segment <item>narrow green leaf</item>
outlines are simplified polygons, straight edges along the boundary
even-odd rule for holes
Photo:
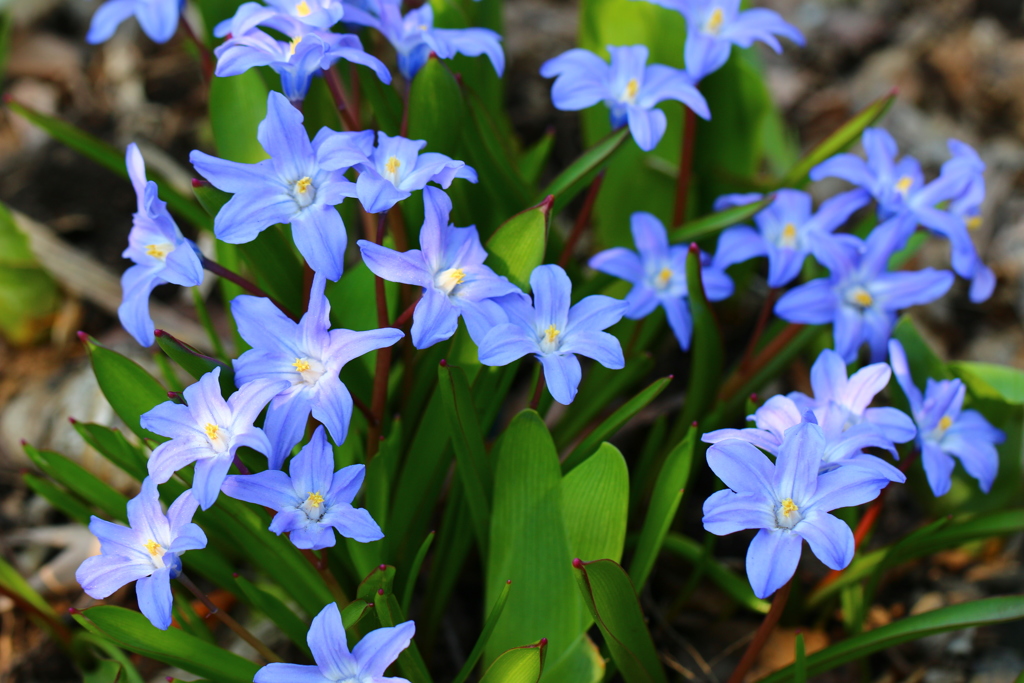
[[[431,546],[436,535],[436,531],[431,531],[425,539],[409,567],[409,571],[406,577],[402,597],[401,606],[404,613],[408,614],[410,609],[414,590],[422,565]]]
[[[669,242],[674,243],[684,243],[693,242],[713,235],[727,228],[747,220],[759,212],[771,203],[775,197],[770,196],[759,201],[744,205],[730,208],[695,219],[669,231]]]
[[[192,183],[193,193],[200,205],[209,215],[212,218],[216,216],[233,195],[218,189],[205,180],[193,178]]]
[[[167,355],[194,378],[198,379],[217,368],[221,369],[219,380],[222,394],[226,397],[235,391],[233,370],[231,366],[215,358],[205,355],[193,347],[177,339],[164,330],[156,329],[155,334],[156,342]]]
[[[529,186],[534,186],[538,182],[554,148],[555,134],[554,129],[549,129],[534,144],[519,155],[518,164],[520,173]]]
[[[469,384],[464,372],[461,368],[447,365],[443,360],[438,367],[438,384],[448,420],[457,463],[457,470],[469,503],[474,529],[482,555],[486,556],[491,506],[489,492],[492,478],[485,447]]]
[[[793,674],[794,683],[806,683],[807,679],[807,668],[804,637],[802,633],[797,633],[795,641],[795,660],[793,666]]]
[[[138,481],[142,481],[148,474],[147,467],[147,459],[141,448],[128,442],[119,430],[94,423],[85,423],[72,419],[72,425],[87,443],[109,460]]]
[[[491,115],[478,93],[464,83],[465,100],[468,106],[470,124],[463,132],[469,151],[473,158],[483,160],[486,164],[479,170],[481,183],[498,184],[493,189],[500,190],[493,195],[496,201],[514,206],[523,206],[530,201],[531,192],[522,178],[514,161],[514,155],[508,144],[508,137]]]
[[[563,478],[561,486],[562,514],[570,557],[576,558],[620,560],[623,552],[628,518],[629,470],[620,451],[609,443],[603,443],[598,450]]]
[[[96,667],[82,672],[82,677],[83,683],[117,683],[121,676],[122,672],[122,665],[118,662],[106,659],[100,659],[95,661]]]
[[[615,435],[624,424],[651,403],[666,388],[673,378],[669,376],[657,380],[623,405],[594,429],[568,456],[563,463],[562,468],[564,472],[568,472],[581,463],[597,449],[600,444]]]
[[[630,576],[638,590],[642,589],[652,569],[676,514],[691,472],[695,444],[698,430],[692,425],[685,438],[674,447],[665,460],[656,479],[651,499],[634,555],[630,567]]]
[[[623,568],[612,560],[601,560],[586,562],[577,559],[573,561],[577,581],[584,600],[603,636],[614,661],[627,683],[668,683],[649,632],[632,582]]]
[[[107,638],[124,649],[217,681],[239,683],[251,683],[260,666],[230,652],[176,629],[158,630],[141,613],[115,606],[98,606],[73,615],[76,621],[90,632]]]
[[[538,683],[543,672],[546,657],[547,639],[542,639],[534,644],[510,649],[500,655],[487,670],[481,679],[479,683]]]
[[[111,517],[123,520],[127,519],[126,513],[127,497],[115,490],[81,466],[56,452],[38,450],[26,443],[23,447],[31,461],[47,475],[65,486],[83,499],[101,510]]]
[[[414,640],[398,657],[397,663],[401,673],[413,683],[431,683],[432,679],[416,643]],[[392,627],[406,620],[393,593],[386,592],[377,596],[374,605],[377,616],[384,627]]]
[[[529,279],[534,269],[543,262],[550,224],[552,203],[549,197],[538,204],[511,217],[501,225],[487,241],[486,246],[488,253],[487,264],[499,275],[505,276],[513,283],[526,292],[530,291]]]
[[[717,320],[705,295],[701,274],[700,253],[692,245],[686,261],[686,274],[690,308],[693,318],[693,331],[691,375],[682,414],[673,431],[673,436],[678,439],[691,423],[701,418],[714,399],[721,384],[724,361],[723,344]]]
[[[464,683],[469,677],[483,653],[493,631],[505,607],[512,584],[512,580],[507,580],[493,607],[473,648],[459,672],[452,683]]]
[[[306,640],[308,628],[304,621],[275,596],[259,588],[243,577],[235,576],[235,584],[248,603],[254,606],[261,611],[275,623],[288,638],[308,656],[312,656]]]
[[[352,629],[355,626],[368,614],[374,609],[373,605],[361,599],[357,599],[352,602],[341,611],[342,622],[346,630]]]
[[[162,437],[140,427],[140,416],[157,405],[168,400],[166,391],[162,385],[135,362],[116,352],[103,346],[90,336],[80,332],[79,338],[86,345],[97,381],[102,391],[114,410],[126,425],[142,439],[149,439],[161,442],[167,440]]]
[[[94,648],[121,665],[121,676],[118,683],[145,683],[143,679],[126,653],[115,645],[104,638],[100,637],[88,632],[81,631],[74,634],[72,642],[72,652],[84,647]]]
[[[871,104],[819,144],[793,167],[783,180],[779,187],[792,188],[802,188],[808,181],[808,174],[814,167],[829,158],[847,149],[857,141],[864,130],[872,125],[885,114],[896,98],[896,94],[892,93]]]
[[[428,151],[453,154],[463,129],[466,112],[466,107],[459,84],[450,70],[436,55],[432,55],[414,77],[409,92],[409,107],[408,138],[428,141]]]
[[[847,639],[809,656],[806,660],[807,675],[811,677],[820,675],[848,662],[862,659],[875,652],[891,648],[905,642],[917,640],[940,633],[1015,620],[1024,618],[1024,597],[1015,595],[989,598],[950,606],[906,618]],[[762,679],[760,683],[782,683],[794,680],[795,666],[791,665]]]
[[[565,207],[577,194],[588,186],[592,178],[629,136],[629,131],[625,126],[608,136],[586,151],[563,171],[544,189],[539,198],[555,196],[555,210],[557,211]]]
[[[967,384],[972,393],[979,398],[994,398],[1013,405],[1024,405],[1024,371],[1013,367],[990,363],[967,361],[956,361],[949,364],[950,369]]]
[[[29,488],[48,502],[57,510],[82,525],[88,525],[91,517],[91,511],[75,497],[62,488],[56,486],[48,480],[29,473],[24,473],[23,479]]]
[[[0,333],[7,340],[15,345],[26,345],[36,342],[51,326],[54,314],[61,304],[61,292],[54,278],[41,267],[31,249],[28,239],[6,206],[0,203]],[[5,14],[0,14],[0,22],[10,25]]]
[[[739,604],[755,612],[766,614],[771,606],[767,601],[756,598],[746,578],[739,576],[724,565],[708,555],[704,546],[689,538],[680,534],[670,532],[665,538],[664,547],[696,565],[701,564],[707,576]]]
[[[257,140],[257,128],[266,115],[269,90],[258,69],[250,69],[243,74],[224,78],[214,77],[210,84],[208,109],[218,156],[235,162],[256,163],[268,157]]]
[[[0,556],[0,590],[23,602],[28,604],[46,618],[53,620],[58,620],[57,614],[47,602],[20,574],[17,570]]]

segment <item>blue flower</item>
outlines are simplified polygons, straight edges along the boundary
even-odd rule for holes
[[[748,529],[759,529],[749,547],[746,558],[747,575],[756,597],[766,598],[787,583],[794,574],[801,555],[802,542],[806,540],[814,553],[829,569],[844,569],[853,558],[855,548],[853,533],[845,522],[828,513],[834,509],[859,505],[877,497],[879,490],[873,472],[849,463],[819,474],[826,443],[822,428],[812,423],[804,422],[787,430],[774,463],[751,444],[736,439],[719,442],[708,449],[707,460],[712,470],[729,488],[716,492],[705,501],[703,523],[706,530],[715,535],[725,535]]]
[[[223,493],[233,498],[273,509],[276,513],[269,528],[275,534],[290,533],[290,541],[298,548],[317,550],[335,545],[334,529],[343,536],[364,543],[380,540],[384,535],[367,510],[353,507],[352,503],[362,484],[365,474],[365,465],[351,465],[335,472],[333,451],[325,436],[324,427],[319,426],[310,440],[290,462],[290,474],[274,469],[250,475],[229,475],[222,485]]]
[[[736,239],[760,246],[759,254],[768,258],[768,285],[774,289],[788,284],[798,276],[806,258],[812,251],[812,244],[823,235],[829,235],[846,222],[849,217],[867,202],[859,192],[842,193],[823,202],[818,211],[813,213],[812,198],[808,193],[791,189],[781,189],[776,192],[774,201],[754,217],[757,230],[747,226],[732,227],[726,233],[737,233]],[[761,200],[761,194],[747,195],[727,195],[719,198],[715,205],[716,211]]]
[[[610,65],[593,52],[579,48],[572,49],[544,63],[539,71],[543,77],[556,79],[552,87],[552,102],[557,109],[568,111],[583,110],[603,101],[610,110],[612,126],[617,129],[628,123],[632,137],[643,151],[653,150],[664,135],[667,125],[666,114],[655,106],[666,99],[677,100],[705,119],[710,119],[711,115],[705,98],[695,87],[685,71],[658,64],[647,66],[649,51],[645,44],[621,47],[607,46],[611,59]]]
[[[181,13],[185,3],[184,0],[108,0],[97,9],[93,16],[86,39],[89,44],[103,43],[112,37],[119,25],[130,17],[135,16],[144,33],[156,43],[165,43],[173,37],[177,29]]]
[[[344,6],[341,0],[265,0],[268,4],[276,9],[279,13],[290,17],[306,25],[319,29],[328,30],[341,21],[344,15]]]
[[[534,269],[530,279],[533,296],[533,306],[525,294],[513,294],[493,300],[502,308],[509,322],[495,325],[479,343],[479,361],[487,366],[504,366],[528,354],[534,354],[542,364],[548,388],[553,398],[564,406],[570,404],[575,396],[583,373],[576,354],[592,358],[609,369],[622,369],[625,365],[622,349],[617,338],[603,330],[620,321],[628,306],[627,302],[600,295],[588,296],[570,308],[572,284],[564,270],[556,265],[543,265]]]
[[[229,38],[214,50],[217,60],[216,75],[220,77],[238,75],[258,66],[269,66],[280,75],[283,93],[291,102],[301,103],[305,98],[313,77],[342,59],[369,67],[386,84],[392,82],[390,73],[381,61],[364,51],[358,35],[333,33],[317,25],[326,22],[341,9],[338,3],[328,3],[320,10],[300,18],[289,12],[249,2],[240,6],[233,17],[217,25],[214,35]],[[278,40],[261,30],[260,26],[272,29],[286,37],[285,41]]]
[[[181,574],[182,564],[179,556],[186,551],[206,548],[207,539],[202,529],[191,521],[198,505],[191,491],[185,491],[170,507],[166,516],[161,507],[156,483],[151,476],[142,481],[141,492],[127,503],[127,514],[130,528],[92,516],[88,529],[100,540],[101,554],[86,559],[76,572],[76,579],[87,594],[96,599],[105,599],[126,584],[135,581],[140,610],[157,629],[166,630],[171,624],[173,598],[169,581]]]
[[[684,57],[687,70],[695,83],[719,69],[728,61],[732,45],[747,49],[756,41],[763,42],[780,54],[783,49],[776,36],[787,38],[798,45],[804,45],[804,38],[800,31],[784,20],[777,12],[762,8],[740,11],[741,0],[647,0],[655,4],[682,13],[686,19],[687,29]]]
[[[867,157],[866,161],[850,153],[839,154],[821,163],[810,172],[811,179],[818,180],[829,177],[841,178],[859,187],[877,202],[879,215],[883,220],[893,217],[913,217],[902,223],[904,241],[918,224],[948,239],[951,245],[953,270],[960,276],[972,280],[971,299],[977,303],[987,299],[995,285],[994,275],[981,261],[970,235],[970,226],[975,225],[985,193],[984,176],[985,164],[970,145],[951,139],[948,143],[952,158],[943,165],[939,177],[926,184],[918,161],[907,155],[897,160],[898,147],[891,135],[883,129],[869,128],[863,132],[862,141]],[[937,205],[952,200],[949,210],[938,209]]]
[[[693,324],[689,304],[686,276],[686,260],[689,249],[686,245],[670,246],[664,225],[651,213],[637,212],[631,216],[631,229],[637,252],[619,246],[600,252],[588,261],[591,268],[628,281],[633,287],[625,300],[628,306],[624,315],[630,319],[641,319],[650,314],[659,305],[664,308],[670,326],[683,350],[687,350],[691,340]],[[728,298],[733,293],[733,283],[725,271],[726,267],[737,261],[723,261],[725,253],[738,254],[727,241],[724,248],[720,243],[716,255],[722,254],[723,258],[715,258],[702,253],[702,281],[708,300],[719,301]]]
[[[340,370],[348,362],[371,351],[393,345],[405,335],[399,329],[387,328],[362,332],[330,328],[330,305],[324,293],[326,280],[322,274],[313,277],[308,310],[298,323],[289,319],[267,298],[244,295],[236,297],[230,305],[240,335],[252,348],[233,361],[236,383],[243,387],[254,381],[283,381],[282,387],[270,402],[263,428],[269,441],[270,450],[265,451],[270,469],[280,469],[293,447],[302,439],[310,414],[326,426],[335,442],[340,445],[346,439],[353,406],[351,395],[339,377]]]
[[[434,28],[433,7],[428,3],[401,16],[401,0],[379,0],[368,16],[358,19],[359,23],[364,23],[378,29],[392,45],[397,53],[399,70],[409,82],[426,63],[431,53],[442,59],[450,59],[460,54],[472,57],[487,55],[499,77],[503,74],[505,58],[501,45],[501,36],[492,30],[476,27],[457,29]]]
[[[928,379],[923,397],[912,377],[904,350],[899,341],[894,339],[889,342],[890,360],[895,376],[907,399],[918,428],[917,445],[920,449],[923,467],[934,495],[941,496],[949,492],[956,458],[971,477],[977,480],[982,491],[986,493],[990,491],[998,472],[999,458],[996,445],[1005,442],[1006,434],[993,426],[976,410],[962,410],[967,387],[958,379],[948,380]]]
[[[396,626],[377,629],[366,634],[349,653],[347,643],[347,636],[337,603],[330,603],[312,621],[307,637],[307,643],[313,655],[316,666],[278,663],[272,663],[265,666],[256,673],[253,683],[373,683],[404,683],[404,678],[383,677],[385,671],[409,645],[415,632],[414,621],[407,621]]]
[[[121,255],[136,263],[125,271],[121,279],[123,299],[118,309],[118,316],[124,328],[143,346],[151,346],[154,342],[154,325],[149,312],[149,299],[153,289],[160,284],[170,283],[182,286],[198,286],[203,280],[203,269],[198,250],[194,243],[184,237],[166,207],[166,203],[158,198],[158,186],[152,181],[147,182],[144,161],[137,146],[132,142],[127,148],[126,161],[128,173],[137,197],[137,211],[133,216],[133,224],[128,237],[129,246]]]
[[[899,310],[931,302],[943,296],[953,284],[953,273],[928,268],[913,272],[888,272],[888,260],[902,240],[902,219],[897,217],[877,227],[864,243],[849,234],[818,241],[815,247],[815,258],[830,270],[830,276],[799,285],[782,296],[775,306],[775,314],[789,322],[809,324],[832,324],[836,351],[847,362],[854,360],[861,345],[865,340],[870,346],[872,361],[885,359],[887,344]]]
[[[457,228],[448,223],[452,206],[450,198],[441,190],[433,187],[425,187],[423,192],[425,219],[419,235],[421,250],[411,250],[401,253],[365,240],[357,242],[365,263],[372,272],[385,280],[422,287],[423,293],[414,311],[411,335],[414,347],[423,349],[450,338],[456,331],[459,316],[463,316],[473,339],[481,339],[489,331],[486,320],[477,312],[482,301],[520,291],[505,278],[497,275],[483,263],[487,257],[475,227]]]
[[[311,143],[303,124],[303,116],[280,93],[270,92],[268,99],[268,114],[258,127],[258,141],[271,158],[252,165],[217,158],[196,150],[191,153],[190,159],[195,168],[217,188],[235,194],[215,216],[214,229],[216,237],[233,245],[253,241],[261,231],[276,223],[291,223],[294,243],[312,269],[333,281],[339,280],[343,271],[347,234],[341,217],[335,206],[356,193],[356,185],[344,177],[345,167],[332,164],[327,168],[327,146],[331,140],[347,140],[352,137],[371,142],[373,132],[339,133],[324,127]]]
[[[372,214],[385,212],[399,202],[409,197],[413,191],[421,190],[430,182],[435,182],[445,188],[449,187],[455,178],[462,178],[476,184],[478,176],[472,167],[439,153],[419,153],[428,143],[422,140],[411,140],[399,136],[391,137],[381,131],[377,133],[377,147],[373,146],[372,130],[354,134],[336,134],[327,138],[320,149],[322,157],[322,167],[328,170],[346,170],[353,166],[359,172],[355,192],[365,210]]]
[[[184,390],[185,406],[170,401],[160,404],[141,416],[140,423],[143,428],[171,439],[154,449],[148,462],[149,475],[157,483],[165,483],[177,471],[191,463],[196,462],[192,491],[204,511],[213,505],[239,447],[247,446],[263,454],[271,453],[271,446],[264,432],[252,425],[270,399],[288,387],[287,382],[262,379],[248,383],[225,400],[222,396],[219,381],[219,366]]]

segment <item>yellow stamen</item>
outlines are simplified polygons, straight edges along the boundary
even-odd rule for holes
[[[163,549],[161,545],[154,540],[151,539],[144,544],[144,546],[151,556],[156,557],[163,554]]]
[[[204,428],[206,434],[211,441],[216,440],[219,436],[219,427],[216,425],[211,423],[207,423]]]
[[[300,17],[304,17],[308,16],[313,12],[306,0],[301,0],[295,7],[297,15]]]
[[[561,332],[552,324],[546,329],[545,336],[546,341],[550,344],[554,344]]]
[[[909,191],[913,182],[912,178],[908,176],[902,176],[898,181],[895,186],[896,190],[900,193],[906,195]]]
[[[966,225],[969,231],[975,231],[981,228],[983,222],[980,215],[975,215],[977,216],[972,216],[966,219]]]
[[[794,512],[798,511],[799,509],[792,499],[787,498],[781,501],[781,509],[784,515],[788,517]]]
[[[385,166],[385,169],[388,174],[392,176],[396,175],[402,163],[394,156],[392,156],[387,159]]]
[[[447,276],[452,282],[454,286],[455,285],[462,284],[465,278],[465,272],[461,269],[453,269],[448,271]]]
[[[290,41],[289,56],[295,56],[297,48],[303,39],[303,36],[297,36]]]
[[[864,308],[870,307],[873,303],[873,298],[870,293],[863,289],[858,289],[853,293],[852,298],[857,305]]]
[[[309,361],[304,358],[297,358],[293,364],[293,366],[299,373],[307,371],[311,369],[311,365]]]
[[[309,177],[304,177],[295,183],[295,191],[301,194],[305,194],[309,190],[312,185],[312,179]]]
[[[953,424],[953,420],[949,416],[945,416],[940,419],[939,425],[939,430],[945,431],[949,429]]]
[[[166,259],[167,256],[173,249],[172,245],[165,243],[159,244],[151,244],[146,247],[146,254],[152,257],[162,260]]]
[[[657,279],[657,285],[662,288],[666,287],[670,282],[672,278],[674,273],[670,268],[664,267],[660,272]]]
[[[628,81],[623,94],[623,99],[630,103],[636,100],[639,88],[639,84],[637,79],[633,78]]]
[[[306,503],[312,508],[318,508],[324,501],[324,497],[318,492],[310,492],[307,499]]]
[[[716,7],[708,19],[704,28],[705,32],[712,34],[718,34],[724,21],[724,12],[720,7]]]
[[[796,240],[797,234],[797,229],[793,223],[786,223],[783,230],[782,235],[783,242],[792,243]]]

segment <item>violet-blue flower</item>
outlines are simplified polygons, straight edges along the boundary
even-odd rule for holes
[[[754,216],[757,229],[746,226],[732,227],[724,233],[736,233],[737,237],[760,247],[760,254],[768,258],[768,286],[774,288],[785,286],[798,276],[806,258],[812,251],[812,243],[823,235],[829,235],[845,223],[852,214],[866,203],[865,198],[858,192],[846,192],[830,198],[821,204],[817,212],[813,212],[812,199],[808,193],[791,189],[776,190],[774,201]],[[748,195],[727,195],[716,201],[715,210],[759,201],[762,197],[758,194]]]
[[[157,483],[165,483],[177,471],[192,463],[196,463],[192,491],[204,511],[213,505],[239,447],[246,446],[266,455],[271,452],[270,443],[262,430],[254,426],[254,422],[270,399],[288,387],[288,382],[260,379],[246,384],[226,400],[221,395],[219,366],[182,391],[186,406],[170,401],[160,404],[141,416],[140,423],[143,428],[171,439],[155,448],[148,461],[149,476]]]
[[[408,683],[403,678],[385,677],[384,672],[409,645],[415,632],[414,621],[407,621],[392,627],[379,628],[366,634],[350,652],[347,645],[347,636],[339,608],[335,602],[326,606],[312,621],[307,637],[307,642],[316,665],[301,665],[282,663],[272,663],[263,667],[255,674],[254,683]]]
[[[127,269],[121,279],[123,298],[118,310],[118,316],[124,328],[143,346],[151,346],[154,342],[154,325],[149,312],[149,299],[153,289],[160,284],[170,283],[182,286],[198,286],[203,280],[203,270],[197,248],[192,241],[185,238],[167,209],[166,203],[159,199],[157,183],[147,180],[143,158],[136,144],[132,143],[127,147],[126,160],[127,170],[137,197],[137,209],[128,238],[128,246],[121,256],[132,260],[135,264]]]
[[[741,0],[647,0],[654,4],[680,12],[686,18],[687,30],[684,54],[686,69],[696,83],[717,70],[727,62],[733,45],[748,49],[756,40],[765,43],[778,53],[783,49],[777,37],[787,38],[798,45],[804,45],[804,38],[801,32],[782,18],[777,12],[762,8],[740,11]]]
[[[98,8],[93,16],[85,41],[91,44],[103,43],[112,37],[121,23],[133,16],[137,19],[140,27],[147,36],[156,43],[165,43],[171,39],[177,30],[181,13],[185,4],[184,0],[108,0]]]
[[[646,212],[636,212],[631,217],[631,230],[637,251],[616,247],[600,252],[589,260],[590,267],[630,282],[633,286],[625,301],[628,306],[624,314],[628,319],[641,319],[650,314],[659,305],[664,308],[668,322],[682,349],[687,350],[691,341],[693,323],[690,309],[686,277],[686,260],[689,249],[687,245],[670,245],[665,227],[654,215]],[[727,252],[734,256],[738,253],[728,242],[720,244],[715,258],[702,253],[702,283],[709,301],[719,301],[728,298],[733,293],[733,282],[724,269],[732,263],[716,257]]]
[[[303,124],[303,116],[280,93],[270,92],[267,117],[259,124],[257,138],[270,158],[251,165],[218,158],[196,150],[191,153],[190,160],[197,170],[217,188],[235,194],[215,216],[214,229],[216,237],[233,245],[253,241],[261,231],[277,223],[291,223],[294,243],[312,269],[333,281],[339,280],[343,271],[347,234],[341,216],[335,207],[347,197],[356,196],[356,185],[344,177],[347,167],[333,164],[326,166],[328,141],[371,136],[372,132],[340,133],[323,127],[311,143]]]
[[[486,319],[477,312],[482,301],[518,292],[517,287],[484,264],[487,254],[480,242],[476,227],[457,228],[448,223],[452,205],[450,198],[440,189],[427,186],[423,192],[425,219],[419,234],[421,248],[399,252],[362,239],[358,243],[364,261],[372,272],[385,280],[423,287],[423,293],[414,311],[411,335],[414,347],[423,349],[450,338],[456,331],[459,317],[463,316],[473,339],[482,339],[488,330]]]
[[[966,387],[960,379],[936,380],[929,378],[923,395],[914,382],[903,347],[897,339],[889,342],[890,360],[895,376],[907,399],[918,428],[917,445],[920,450],[923,468],[934,495],[941,496],[950,491],[956,457],[969,476],[977,480],[982,491],[986,493],[990,491],[998,472],[999,458],[996,445],[1005,442],[1006,434],[992,425],[976,410],[963,410]]]
[[[759,529],[748,549],[746,560],[747,575],[756,597],[766,598],[787,583],[794,574],[801,555],[802,542],[806,539],[813,553],[830,569],[844,569],[854,557],[854,536],[847,524],[829,513],[834,509],[859,505],[877,497],[879,491],[874,473],[854,465],[846,465],[819,473],[826,442],[821,427],[805,421],[786,431],[775,463],[749,443],[735,439],[718,442],[707,450],[707,461],[712,470],[729,488],[716,492],[705,501],[703,523],[706,530],[715,535],[725,535],[748,529]]]
[[[377,134],[377,144],[374,148],[372,130],[354,134],[336,134],[325,139],[319,149],[322,169],[342,171],[354,166],[359,173],[355,191],[364,209],[372,214],[385,212],[399,202],[411,196],[412,192],[423,189],[429,182],[434,182],[447,189],[457,177],[477,183],[477,172],[462,161],[454,160],[440,153],[419,153],[428,143],[422,140],[412,140],[399,136],[392,137],[379,130]]]
[[[685,71],[658,64],[647,65],[649,50],[645,45],[621,46],[608,46],[610,64],[594,53],[581,48],[575,48],[545,62],[540,69],[541,76],[554,79],[551,96],[554,107],[564,111],[578,111],[603,102],[610,110],[612,127],[616,129],[628,124],[634,140],[643,151],[655,149],[667,129],[667,118],[664,112],[656,107],[662,101],[671,99],[682,103],[704,119],[711,119],[711,114],[706,101]]]
[[[345,467],[335,472],[333,451],[325,435],[324,426],[319,426],[311,439],[290,462],[290,474],[274,469],[248,475],[228,475],[222,486],[222,492],[232,498],[271,508],[276,512],[269,529],[278,535],[290,532],[290,540],[297,548],[317,550],[335,546],[335,529],[343,536],[364,543],[380,540],[384,535],[367,510],[353,507],[352,503],[364,480],[366,466],[359,464]]]
[[[620,321],[628,306],[627,302],[601,295],[588,296],[570,308],[572,284],[564,270],[556,265],[542,265],[534,269],[530,279],[533,296],[533,306],[526,294],[512,294],[494,300],[506,314],[509,322],[494,326],[479,343],[479,359],[482,364],[490,366],[504,366],[528,354],[534,354],[542,364],[547,386],[554,400],[564,405],[572,403],[583,373],[576,354],[591,358],[610,369],[621,369],[626,365],[619,339],[603,330]]]
[[[187,490],[173,503],[165,515],[160,503],[156,482],[151,476],[142,481],[141,492],[126,503],[129,528],[92,516],[88,529],[100,540],[102,554],[86,559],[76,572],[76,579],[87,594],[96,599],[105,599],[126,584],[136,580],[136,591],[140,610],[157,629],[166,630],[171,624],[173,598],[169,581],[181,574],[182,564],[179,556],[186,551],[206,548],[207,539],[202,529],[191,521],[198,505],[191,491]]]
[[[391,346],[405,335],[400,330],[389,328],[366,331],[330,329],[330,304],[325,295],[326,278],[318,273],[313,277],[308,309],[298,323],[288,319],[268,298],[240,295],[231,302],[231,310],[240,335],[252,348],[233,361],[236,381],[240,387],[258,380],[283,381],[282,387],[270,402],[263,428],[271,448],[266,452],[270,469],[280,469],[291,450],[302,438],[310,414],[326,426],[335,442],[340,445],[346,438],[353,408],[352,395],[338,377],[342,367],[351,360],[377,349]]]
[[[874,229],[862,246],[854,236],[846,235],[818,240],[814,248],[816,259],[830,271],[830,275],[798,286],[784,294],[775,305],[775,314],[790,322],[809,324],[832,324],[836,351],[847,362],[854,360],[862,343],[868,342],[873,362],[883,360],[886,355],[886,345],[895,324],[897,312],[908,307],[932,302],[945,294],[953,284],[953,273],[928,268],[912,272],[902,271],[888,272],[888,262],[901,240],[903,218],[896,217]]]

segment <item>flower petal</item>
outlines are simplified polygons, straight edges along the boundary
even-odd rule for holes
[[[794,527],[793,531],[807,541],[814,555],[832,570],[840,570],[846,568],[852,560],[855,550],[854,537],[850,528],[845,522],[826,512],[813,510]]]
[[[407,621],[392,627],[381,628],[370,632],[359,641],[353,650],[353,655],[358,663],[358,670],[363,676],[382,677],[385,671],[409,645],[415,633],[415,624],[411,621]]]
[[[172,616],[173,595],[170,587],[170,567],[164,567],[153,572],[151,576],[139,579],[136,583],[136,591],[140,610],[149,620],[153,626],[161,630],[166,630],[170,627]]]
[[[575,398],[582,375],[582,371],[579,361],[575,355],[567,354],[563,355],[544,355],[540,356],[548,389],[555,401],[563,405],[569,405]]]
[[[754,593],[758,598],[766,599],[787,583],[794,575],[801,556],[802,538],[791,531],[775,529],[761,529],[751,542],[746,557],[746,572]]]

